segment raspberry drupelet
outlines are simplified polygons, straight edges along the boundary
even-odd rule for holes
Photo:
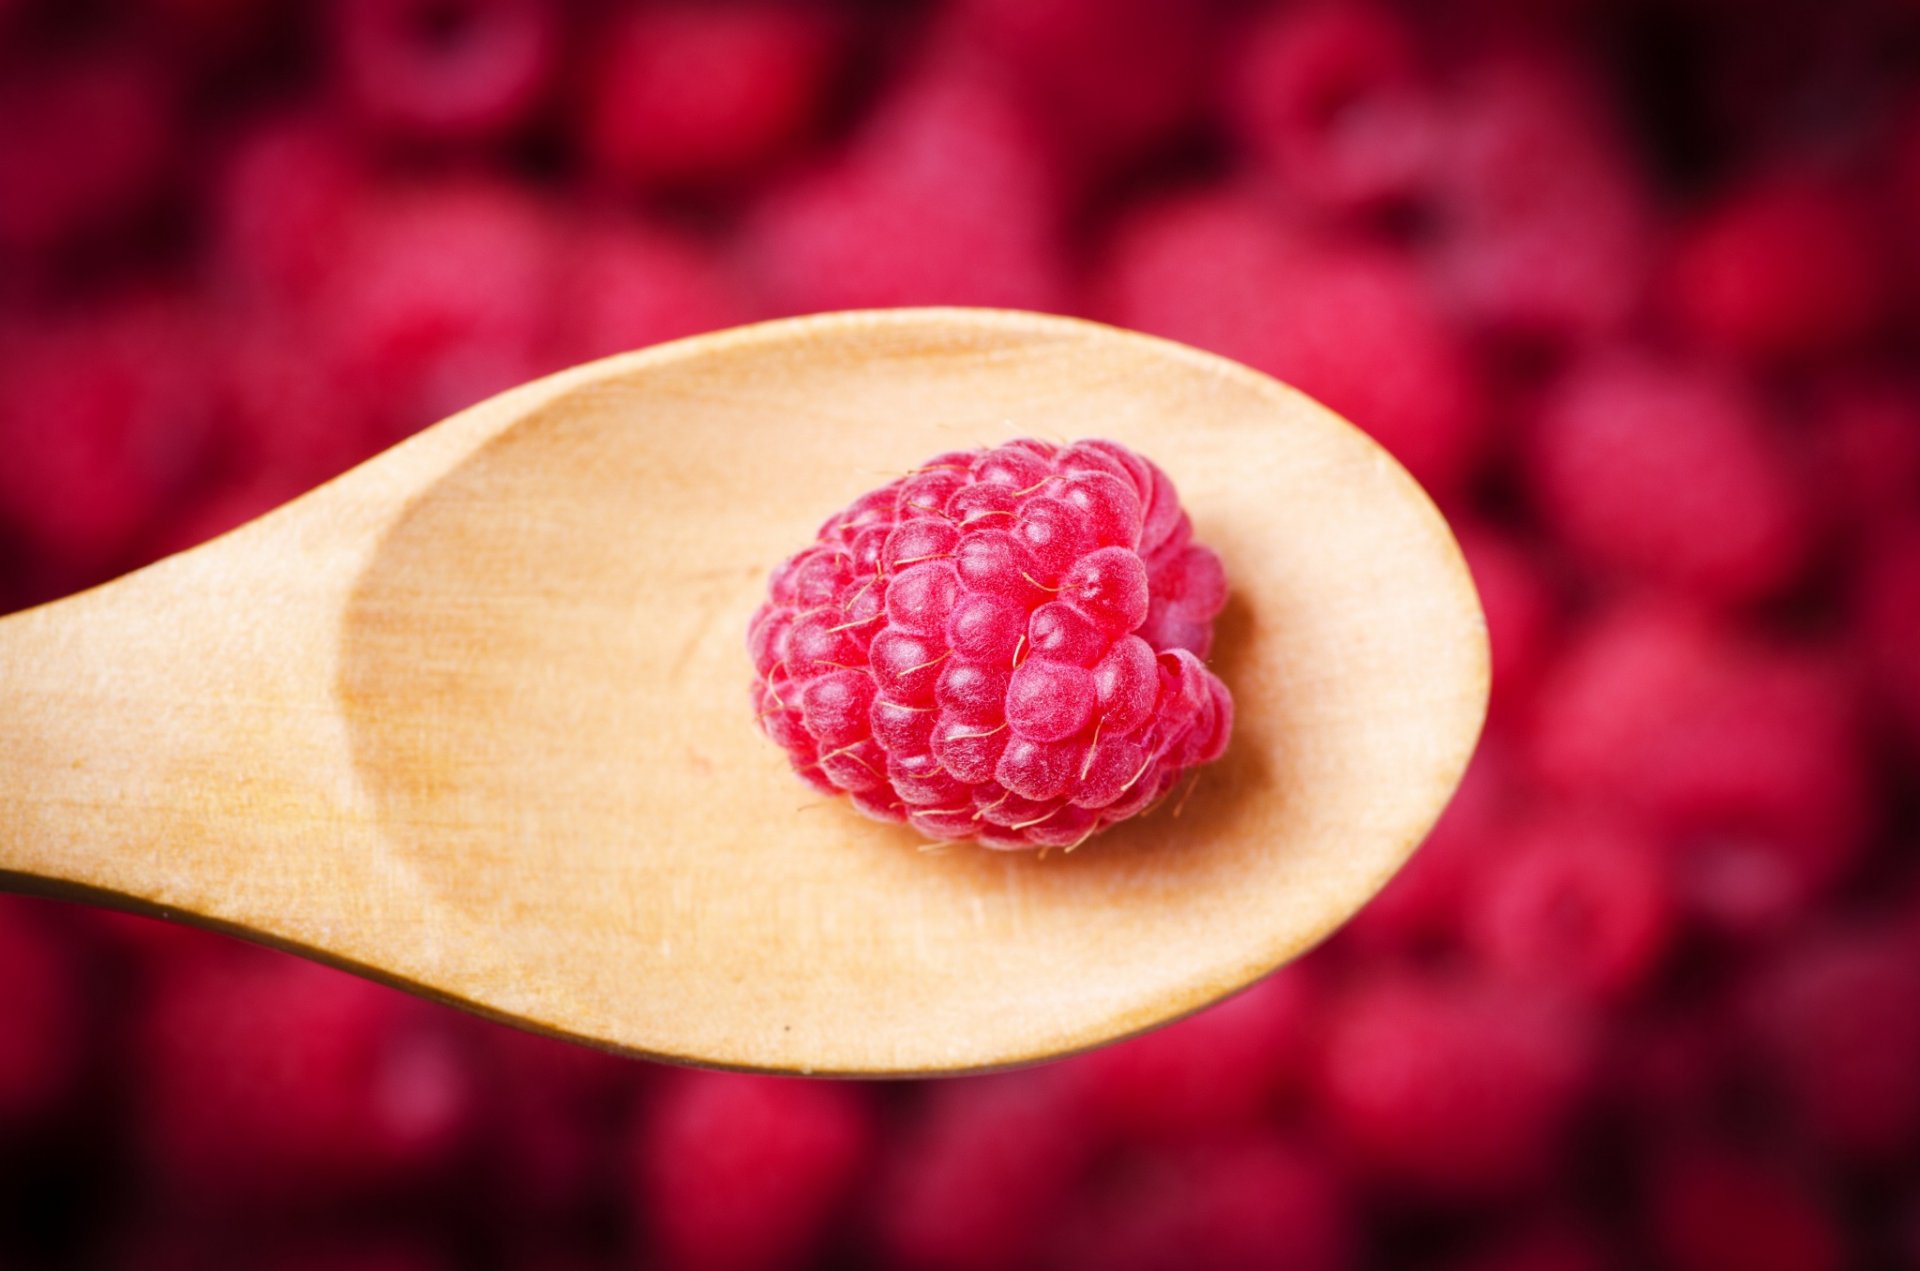
[[[1219,557],[1191,539],[1191,524],[1166,473],[1119,443],[1090,439],[1065,446],[1021,439],[994,448],[942,454],[827,519],[815,542],[773,571],[769,598],[750,624],[749,645],[756,671],[753,699],[763,731],[787,750],[796,772],[822,792],[847,795],[870,818],[908,824],[932,840],[965,840],[1001,849],[1069,847],[1152,806],[1188,768],[1215,760],[1227,746],[1234,708],[1227,688],[1204,664],[1227,587]]]

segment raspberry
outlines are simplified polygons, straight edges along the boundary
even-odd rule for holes
[[[1839,1219],[1817,1192],[1788,1168],[1727,1147],[1697,1147],[1662,1155],[1650,1203],[1657,1245],[1674,1271],[1838,1271],[1848,1264]]]
[[[1619,329],[1639,302],[1651,263],[1653,228],[1648,198],[1596,92],[1587,90],[1580,68],[1530,52],[1482,58],[1464,73],[1444,116],[1435,158],[1434,239],[1428,250],[1440,292],[1457,312],[1498,333],[1565,342]]]
[[[1444,1264],[1446,1271],[1603,1271],[1621,1264],[1598,1234],[1568,1222],[1548,1222],[1514,1236],[1502,1236],[1489,1246]]]
[[[50,319],[0,347],[0,454],[0,517],[24,531],[46,565],[73,572],[67,583],[98,581],[98,573],[127,560],[166,502],[197,472],[211,429],[214,403],[202,373],[214,360],[191,310],[171,297],[128,297],[70,317]]]
[[[1532,758],[1542,778],[1571,795],[1645,818],[1672,850],[1676,889],[1691,907],[1733,931],[1765,928],[1791,918],[1855,864],[1871,818],[1864,757],[1844,675],[1817,651],[1767,646],[1732,637],[1695,612],[1655,604],[1625,607],[1590,626],[1543,686],[1536,705]]]
[[[365,196],[368,177],[361,160],[341,131],[323,119],[297,115],[257,123],[234,142],[210,185],[212,249],[219,271],[246,291],[282,303],[308,301],[335,269],[340,241],[351,222],[355,203]]]
[[[1248,147],[1270,165],[1289,191],[1334,211],[1367,208],[1412,196],[1424,180],[1431,153],[1434,109],[1422,80],[1408,32],[1391,12],[1368,4],[1336,1],[1274,11],[1244,34],[1229,81],[1229,114]]]
[[[1469,944],[1502,973],[1547,986],[1612,997],[1634,990],[1656,968],[1673,926],[1666,874],[1652,842],[1597,815],[1557,809],[1534,814],[1508,835],[1496,864],[1491,862],[1467,896],[1465,919]]]
[[[1107,1271],[1331,1271],[1350,1266],[1357,1241],[1349,1197],[1325,1165],[1309,1151],[1264,1133],[1244,1130],[1230,1138],[1133,1163],[1070,1212],[1056,1243],[1053,1265],[1063,1268],[1097,1267]]]
[[[1851,604],[1854,624],[1872,676],[1874,702],[1912,748],[1920,748],[1920,658],[1914,651],[1920,648],[1920,516],[1887,523],[1860,564]]]
[[[1057,242],[1057,161],[1006,85],[975,65],[938,62],[913,75],[886,100],[845,154],[775,189],[759,203],[749,227],[753,261],[774,310],[785,312],[946,303],[1050,310],[1066,307],[1067,288]]]
[[[1202,662],[1227,591],[1217,556],[1191,540],[1190,524],[1165,473],[1117,443],[1087,440],[1064,447],[1025,439],[990,449],[944,454],[828,518],[816,543],[779,567],[748,632],[760,722],[802,775],[825,792],[850,794],[857,809],[878,820],[904,822],[935,840],[974,839],[996,848],[1074,846],[1165,795],[1184,770],[1220,756],[1231,732],[1232,697]]]
[[[1207,44],[1213,32],[1210,0],[959,0],[954,20],[962,38],[976,42],[1012,70],[1033,112],[1048,121],[1066,153],[1079,160],[1110,164],[1162,141],[1193,119],[1205,101]]]
[[[1560,601],[1541,561],[1517,538],[1485,526],[1459,524],[1455,531],[1469,566],[1487,621],[1492,660],[1493,708],[1504,714],[1524,699],[1552,650]]]
[[[550,330],[551,276],[557,247],[553,225],[542,204],[510,187],[462,183],[391,191],[363,202],[337,251],[338,263],[317,303],[327,365],[353,390],[383,405],[383,427],[400,436],[548,369],[540,353]]]
[[[179,968],[149,1002],[143,1035],[144,1147],[156,1170],[188,1198],[225,1204],[265,1199],[283,1203],[365,1189],[393,1190],[430,1181],[455,1159],[474,1117],[474,1092],[455,1021],[439,1009],[339,972],[290,958],[245,951],[236,956],[223,945],[225,957]]]
[[[73,958],[32,903],[8,897],[0,906],[0,974],[0,1016],[9,1022],[0,1035],[0,1129],[15,1128],[59,1108],[73,1088],[82,1046],[81,986]]]
[[[1857,1160],[1895,1160],[1920,1140],[1920,960],[1920,940],[1909,930],[1864,924],[1845,929],[1812,933],[1784,951],[1751,982],[1747,1014],[1771,1076],[1800,1120],[1819,1141]]]
[[[1808,411],[1812,426],[1809,437],[1815,490],[1825,522],[1832,527],[1870,537],[1909,506],[1920,489],[1920,385],[1892,379],[1850,378],[1822,385]]]
[[[1491,733],[1475,753],[1450,803],[1418,851],[1375,898],[1356,914],[1335,939],[1367,955],[1423,950],[1438,944],[1457,931],[1457,916],[1482,874],[1498,867],[1487,860],[1497,854],[1518,798],[1517,783],[1503,738]]]
[[[1703,368],[1664,366],[1644,357],[1621,354],[1576,368],[1541,407],[1526,453],[1536,507],[1565,540],[1595,565],[1660,582],[1702,597],[1739,602],[1775,592],[1795,577],[1808,556],[1808,524],[1791,471],[1757,406],[1738,384]]]
[[[687,1072],[658,1092],[661,1102],[643,1124],[636,1145],[640,1187],[651,1232],[666,1266],[694,1271],[752,1271],[812,1263],[835,1217],[854,1194],[870,1155],[873,1137],[864,1100],[856,1087],[735,1074]]]
[[[1097,308],[1118,323],[1211,349],[1271,374],[1320,399],[1374,436],[1423,482],[1445,495],[1457,489],[1477,466],[1487,437],[1480,384],[1466,351],[1443,322],[1410,260],[1381,245],[1313,241],[1286,232],[1268,211],[1243,195],[1215,191],[1152,205],[1124,220],[1110,247]]]
[[[1315,1005],[1313,988],[1297,968],[1276,973],[1232,999],[1152,1033],[1093,1052],[1070,1063],[1094,1122],[1111,1137],[1126,1141],[1192,1140],[1259,1120],[1280,1093],[1299,1078],[1297,1062]]]
[[[1681,327],[1709,350],[1757,360],[1787,359],[1833,352],[1871,335],[1886,312],[1889,296],[1882,252],[1858,200],[1830,182],[1805,173],[1784,173],[1756,179],[1731,191],[1682,233],[1664,290]]]
[[[1321,1104],[1355,1159],[1394,1181],[1447,1197],[1501,1193],[1540,1180],[1551,1164],[1586,1074],[1588,1056],[1583,1019],[1566,1012],[1555,1000],[1484,981],[1401,973],[1356,985],[1336,1009],[1324,1050],[1319,1081]]]
[[[944,1083],[927,1089],[915,1123],[910,1126],[874,1196],[872,1217],[886,1265],[923,1271],[990,1271],[1028,1265],[1040,1247],[1044,1224],[1078,1182],[1094,1147],[1072,1085],[1053,1069]]]
[[[175,86],[160,67],[140,55],[121,49],[102,49],[57,60],[10,64],[0,78],[0,191],[0,248],[39,254],[129,222],[133,215],[152,207],[170,171],[177,110]]]
[[[524,123],[536,107],[559,58],[557,16],[550,0],[339,0],[324,8],[345,99],[373,127],[405,137],[458,140],[492,140],[507,135]]]
[[[656,8],[638,8],[615,19],[602,35],[598,60],[590,66],[580,144],[597,170],[622,181],[701,182],[743,176],[767,164],[811,131],[823,108],[841,55],[839,27],[820,11],[761,2],[700,4],[681,1]]]
[[[663,226],[625,224],[596,226],[570,236],[562,249],[555,362],[573,364],[736,324],[751,316],[713,249],[696,239]]]

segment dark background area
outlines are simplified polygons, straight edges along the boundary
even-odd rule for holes
[[[1034,1071],[936,1083],[828,1084],[664,1069],[536,1039],[225,938],[51,902],[0,901],[0,1268],[939,1268],[1813,1271],[1920,1265],[1920,902],[1915,860],[1920,671],[1920,9],[1912,0],[1408,0],[1012,0],[624,3],[548,0],[0,0],[0,610],[58,597],[230,528],[487,393],[572,362],[759,317],[872,305],[964,302],[1080,313],[1212,347],[1306,388],[1382,439],[1430,486],[1464,539],[1493,627],[1497,685],[1486,743],[1456,803],[1407,873],[1329,945],[1226,1004],[1146,1038]]]

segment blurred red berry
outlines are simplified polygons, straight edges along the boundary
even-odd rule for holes
[[[1641,987],[1662,956],[1674,925],[1665,866],[1649,838],[1594,812],[1558,807],[1533,813],[1508,833],[1497,856],[1489,859],[1466,896],[1464,918],[1468,944],[1499,973],[1546,987],[1613,998]]]
[[[243,294],[290,306],[303,304],[342,267],[338,253],[356,206],[368,193],[367,165],[337,126],[320,117],[297,115],[270,119],[248,127],[223,158],[209,186],[212,254],[218,272]]]
[[[1449,805],[1411,859],[1346,926],[1337,939],[1368,957],[1425,950],[1458,933],[1458,916],[1469,900],[1476,879],[1497,860],[1499,847],[1516,812],[1520,789],[1504,739],[1492,734],[1482,741]]]
[[[164,66],[131,49],[101,49],[78,55],[43,59],[0,71],[0,192],[0,251],[45,252],[101,231],[122,227],[152,207],[163,190],[175,158],[177,115],[176,89]]]
[[[882,1265],[920,1271],[991,1271],[1028,1265],[1038,1254],[1049,1218],[1077,1185],[1093,1144],[1084,1111],[1059,1075],[1043,1070],[936,1085],[925,1090],[917,1118],[892,1153],[888,1172],[874,1196],[871,1218],[881,1246]]]
[[[1871,335],[1885,313],[1887,298],[1885,256],[1862,204],[1847,191],[1808,174],[1788,173],[1757,178],[1730,191],[1681,232],[1663,290],[1683,331],[1707,349],[1756,360],[1802,357],[1836,351]]]
[[[76,1088],[75,1076],[84,1060],[86,997],[78,966],[69,948],[45,920],[44,905],[7,897],[0,904],[0,1020],[6,1021],[0,1028],[0,1132],[40,1120],[59,1110]]]
[[[624,182],[704,182],[752,175],[808,137],[820,120],[843,55],[843,26],[825,9],[811,5],[785,5],[758,0],[704,3],[676,0],[657,7],[636,7],[614,18],[601,34],[588,70],[579,144],[595,170]]]
[[[1575,1222],[1548,1220],[1532,1229],[1515,1234],[1502,1233],[1492,1243],[1465,1256],[1445,1263],[1446,1271],[1605,1271],[1621,1265],[1598,1232]]]
[[[1065,286],[1056,238],[1058,190],[1045,144],[1002,85],[973,66],[932,65],[893,90],[848,153],[790,183],[777,187],[756,210],[750,227],[751,255],[773,309],[781,313],[914,304],[970,304],[1047,310],[1065,306]]]
[[[1219,352],[1275,376],[1319,399],[1374,436],[1424,483],[1443,494],[1458,489],[1477,467],[1488,434],[1480,383],[1465,350],[1441,320],[1410,261],[1384,247],[1308,240],[1288,231],[1255,203],[1231,191],[1193,195],[1148,206],[1122,222],[1109,248],[1102,283],[1104,316],[1126,325]]]
[[[1280,1092],[1298,1076],[1313,1004],[1313,991],[1302,972],[1284,969],[1227,1001],[1147,1035],[1101,1049],[1071,1062],[1095,1123],[1122,1140],[1190,1139],[1259,1120]]]
[[[1532,757],[1538,774],[1559,790],[1645,818],[1674,851],[1675,887],[1696,910],[1733,929],[1773,927],[1799,913],[1856,861],[1870,820],[1867,768],[1844,674],[1819,653],[1767,646],[1737,638],[1691,610],[1644,604],[1624,607],[1590,626],[1551,675],[1537,698]]]
[[[694,1271],[760,1271],[813,1263],[832,1222],[849,1201],[864,1172],[872,1146],[868,1109],[855,1086],[722,1073],[687,1072],[659,1088],[657,1105],[641,1125],[635,1147],[646,1220],[664,1265]]]
[[[486,141],[504,137],[528,121],[558,66],[559,14],[554,0],[335,0],[321,8],[326,18],[339,89],[347,104],[373,129],[406,138]]]
[[[194,311],[176,298],[136,296],[45,319],[37,328],[0,343],[0,504],[0,520],[17,525],[40,555],[74,583],[98,581],[97,573],[124,560],[170,498],[180,490],[200,464],[213,422],[213,405],[205,377],[211,358]]]
[[[504,186],[458,183],[385,191],[360,203],[337,253],[338,265],[316,302],[323,343],[314,353],[355,393],[380,407],[383,426],[396,437],[550,369],[543,353],[552,321],[556,228],[546,208],[524,191]]]
[[[1238,41],[1227,76],[1228,114],[1238,136],[1255,156],[1265,162],[1288,193],[1337,213],[1412,197],[1429,178],[1434,151],[1435,107],[1409,32],[1393,11],[1363,1],[1317,0],[1305,6],[1281,8],[1260,16]]]
[[[1020,81],[1022,96],[1075,161],[1125,159],[1164,141],[1195,119],[1204,103],[1208,55],[1218,0],[955,0],[956,23],[963,38],[988,51]]]
[[[1811,483],[1827,523],[1871,538],[1879,533],[1883,524],[1920,504],[1920,384],[1902,379],[1847,378],[1821,385],[1809,409]]]
[[[143,1144],[150,1177],[165,1181],[169,1191],[201,1204],[247,1208],[257,1203],[318,1204],[343,1193],[413,1189],[437,1179],[455,1161],[476,1116],[475,1090],[460,1032],[462,1023],[440,1009],[354,977],[289,957],[239,950],[180,968],[164,980],[146,1006],[141,1046]]]
[[[1442,125],[1434,166],[1436,235],[1429,251],[1440,291],[1451,308],[1473,322],[1503,333],[1565,341],[1617,330],[1638,304],[1650,262],[1653,225],[1647,194],[1609,118],[1610,110],[1579,69],[1538,53],[1509,51],[1476,60],[1462,71]]]
[[[1656,1244],[1667,1265],[1678,1271],[1836,1271],[1849,1264],[1839,1220],[1819,1194],[1789,1170],[1728,1146],[1666,1152],[1656,1159],[1648,1201]]]
[[[1334,1009],[1320,1068],[1320,1107],[1354,1161],[1387,1180],[1443,1196],[1476,1196],[1550,1185],[1552,1169],[1587,1073],[1589,1053],[1585,1018],[1570,1013],[1553,998],[1483,980],[1382,971],[1355,984]]]
[[[1350,1266],[1356,1241],[1349,1201],[1328,1162],[1303,1149],[1259,1132],[1242,1131],[1239,1135],[1144,1160],[1132,1161],[1104,1186],[1085,1194],[1067,1213],[1045,1266],[1069,1269],[1098,1267],[1105,1271],[1333,1271]]]
[[[1701,367],[1664,365],[1643,356],[1621,353],[1588,361],[1572,370],[1540,407],[1524,456],[1536,510],[1574,549],[1599,568],[1657,582],[1705,598],[1741,601],[1772,593],[1794,579],[1808,556],[1809,525],[1792,470],[1756,400],[1740,384]]]
[[[1483,525],[1460,523],[1454,527],[1468,564],[1486,617],[1491,651],[1494,708],[1504,712],[1523,700],[1551,654],[1560,616],[1555,587],[1537,554],[1517,534]]]
[[[1871,706],[1882,713],[1912,748],[1920,748],[1920,515],[1886,523],[1858,563],[1851,607],[1859,645],[1866,658],[1872,690],[1869,696]]]
[[[1817,1140],[1852,1159],[1868,1161],[1898,1158],[1920,1140],[1920,935],[1902,928],[1864,925],[1813,933],[1778,952],[1749,985],[1748,1012],[1771,1074],[1790,1108]]]
[[[571,233],[562,248],[558,288],[555,361],[572,364],[736,324],[751,317],[736,281],[709,245],[670,228],[634,223],[591,227]]]

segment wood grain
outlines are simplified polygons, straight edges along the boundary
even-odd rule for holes
[[[640,1054],[725,1066],[847,1074],[951,1072],[1029,1061],[1133,1032],[1202,1006],[1312,946],[1383,885],[1429,828],[1463,771],[1485,712],[1488,652],[1477,599],[1447,527],[1406,473],[1359,432],[1299,394],[1231,363],[1157,340],[1063,319],[984,311],[909,310],[797,320],[718,334],[581,367],[478,405],[236,533],[92,592],[0,622],[0,869],[11,885],[164,912],[298,950],[515,1023]],[[849,499],[937,452],[1026,435],[1120,439],[1166,467],[1233,586],[1214,662],[1240,704],[1235,744],[1185,803],[1043,859],[964,847],[927,852],[908,829],[872,823],[803,787],[752,723],[743,632],[771,568]]]

